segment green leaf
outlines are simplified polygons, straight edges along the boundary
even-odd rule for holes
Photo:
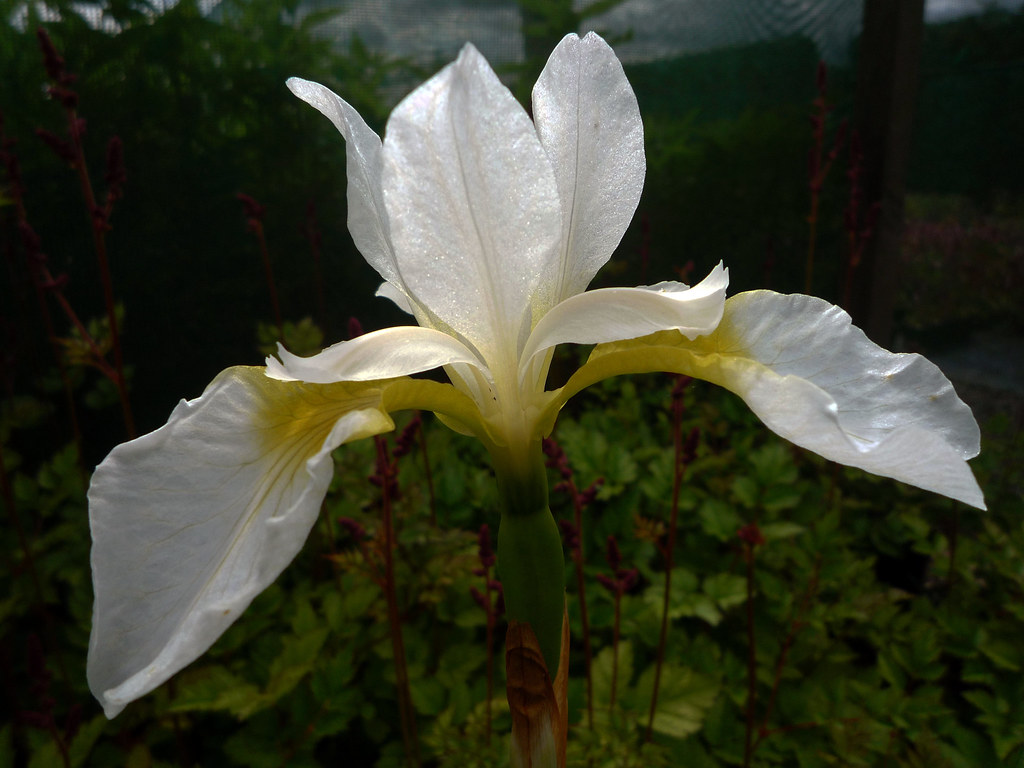
[[[771,541],[794,537],[806,531],[805,527],[791,522],[776,522],[766,524],[761,527],[761,531],[766,541]]]
[[[734,510],[733,506],[719,499],[711,497],[705,500],[698,512],[704,532],[724,542],[734,538],[738,529],[742,526],[744,521]]]
[[[758,507],[760,499],[760,490],[755,480],[748,476],[742,475],[735,478],[732,484],[731,489],[733,494],[744,508],[750,509]]]
[[[12,740],[12,726],[8,724],[0,728],[0,768],[13,768],[14,764],[14,750]]]
[[[615,660],[614,650],[612,646],[606,646],[594,658],[591,669],[595,707],[603,706],[607,707],[611,694],[611,685]],[[619,643],[617,664],[618,664],[616,683],[617,696],[621,697],[623,693],[627,688],[632,677],[633,653],[632,643],[628,641],[623,641]]]
[[[675,667],[667,664],[663,666],[657,706],[653,726],[654,730],[661,734],[679,739],[699,731],[709,710],[715,702],[720,689],[719,680],[709,675],[698,673],[688,668]],[[650,701],[655,669],[652,664],[642,675],[635,688],[634,701]]]
[[[188,670],[177,678],[177,693],[168,708],[168,712],[211,711],[225,711],[236,714],[245,709],[260,693],[258,687],[233,674],[224,666],[206,666]]]
[[[410,680],[410,693],[414,707],[420,714],[430,717],[435,716],[444,709],[446,701],[446,691],[443,685],[434,677],[418,676]]]
[[[745,578],[736,574],[726,573],[720,573],[708,577],[704,580],[703,589],[704,593],[714,601],[718,607],[724,610],[735,605],[745,603],[747,596],[747,587]]]

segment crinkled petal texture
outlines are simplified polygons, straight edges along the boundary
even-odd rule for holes
[[[934,364],[916,354],[893,354],[871,342],[842,309],[814,297],[753,291],[727,299],[722,321],[713,333],[691,341],[674,332],[661,332],[641,339],[599,346],[559,395],[559,403],[595,381],[617,373],[662,370],[683,373],[718,384],[740,395],[765,424],[779,435],[826,458],[929,490],[983,509],[984,498],[966,461],[979,453],[980,432],[969,408],[957,397],[949,381]]]
[[[202,654],[298,553],[317,516],[333,471],[331,451],[341,444],[394,428],[388,410],[419,405],[447,410],[454,418],[471,418],[472,405],[449,385],[409,380],[355,384],[314,385],[269,379],[262,368],[231,368],[219,375],[199,398],[179,404],[163,428],[116,448],[96,470],[89,491],[95,604],[87,670],[90,687],[112,718],[129,702],[145,694]]]

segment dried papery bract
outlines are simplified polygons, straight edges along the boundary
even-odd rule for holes
[[[568,681],[569,633],[567,612],[563,620],[561,654],[558,672],[553,682],[549,675],[535,635],[527,624],[511,621],[506,636],[506,690],[513,723],[511,742],[511,768],[565,768],[568,725],[567,697]]]

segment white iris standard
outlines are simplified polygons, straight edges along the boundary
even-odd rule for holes
[[[825,457],[984,507],[981,493],[965,461],[979,450],[978,426],[939,369],[920,356],[889,353],[870,342],[839,309],[815,298],[756,291],[725,299],[728,272],[720,265],[695,288],[678,283],[584,291],[624,233],[638,203],[645,172],[642,125],[636,100],[614,53],[598,36],[566,36],[553,53],[534,89],[532,121],[473,46],[406,98],[391,114],[383,143],[348,104],[322,85],[292,78],[290,89],[329,118],[347,141],[349,228],[357,247],[385,281],[379,292],[413,315],[419,326],[388,328],[331,347],[309,359],[282,351],[263,368],[230,368],[219,375],[198,399],[180,403],[162,429],[115,448],[95,472],[89,493],[95,601],[88,665],[89,686],[111,717],[201,655],[297,554],[315,521],[333,470],[332,450],[344,443],[393,429],[390,413],[404,409],[431,410],[452,428],[482,439],[492,456],[503,502],[498,562],[510,596],[510,614],[537,597],[542,615],[523,616],[533,624],[553,676],[564,597],[560,549],[547,506],[541,443],[566,399],[595,381],[625,372],[672,371],[710,380],[739,394],[772,430]],[[597,344],[590,358],[561,389],[544,389],[553,348],[562,343]],[[538,539],[557,563],[521,570],[515,560]],[[410,378],[411,374],[443,367],[452,384]]]

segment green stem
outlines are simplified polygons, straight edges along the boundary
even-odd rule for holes
[[[496,457],[495,465],[497,477],[501,518],[498,536],[498,570],[503,586],[507,618],[529,625],[535,634],[551,678],[555,678],[559,664],[565,595],[564,582],[564,559],[559,531],[548,506],[547,483],[540,443],[536,442],[514,460],[509,456]]]

